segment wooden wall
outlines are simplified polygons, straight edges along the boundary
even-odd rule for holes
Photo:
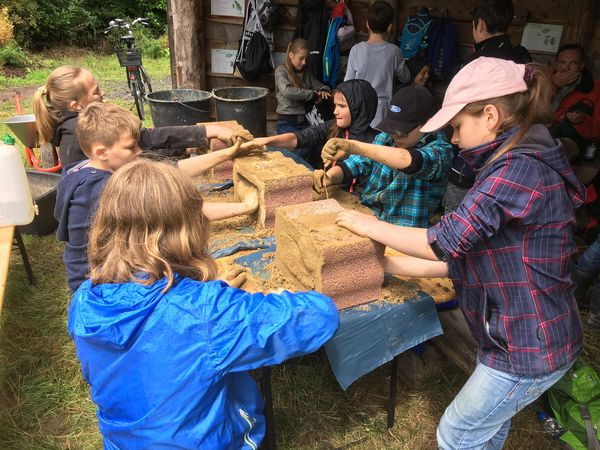
[[[254,85],[267,87],[272,91],[274,87],[273,76],[266,76],[256,83],[251,83],[228,74],[215,72],[211,66],[211,54],[213,49],[228,49],[236,53],[242,31],[243,18],[213,15],[211,11],[211,0],[168,0],[170,46],[171,46],[173,85],[198,89],[211,90],[216,87]],[[596,7],[597,0],[514,0],[516,18],[509,31],[513,43],[520,43],[525,23],[529,22],[564,25],[561,43],[577,42],[585,46],[590,60],[590,67],[600,79],[600,7]],[[471,13],[480,0],[389,0],[397,12],[395,30],[401,31],[406,18],[423,6],[429,7],[433,16],[439,16],[445,13],[453,19],[457,30],[460,54],[465,55],[472,51],[472,30]],[[280,14],[274,30],[275,52],[283,52],[291,39],[295,28],[298,0],[274,0],[279,7]],[[358,40],[365,40],[368,36],[366,26],[366,13],[371,0],[347,0],[354,17]],[[276,102],[273,92],[268,97],[268,130],[274,131],[276,116],[275,112]],[[532,52],[534,59],[548,64],[554,56],[548,54]],[[335,0],[328,0],[330,5]]]

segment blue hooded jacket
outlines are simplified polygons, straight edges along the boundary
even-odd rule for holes
[[[149,286],[133,283],[93,285],[89,279],[77,290],[70,306],[68,326],[85,378],[90,385],[92,399],[98,406],[98,419],[105,449],[219,449],[223,448],[256,449],[264,437],[265,429],[262,400],[256,384],[246,371],[261,367],[278,364],[287,359],[315,351],[331,338],[339,325],[338,310],[329,298],[316,292],[269,294],[251,294],[218,281],[202,282],[176,276],[175,285],[163,294],[167,279],[161,279]]]

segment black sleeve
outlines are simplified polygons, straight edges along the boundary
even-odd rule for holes
[[[342,170],[343,174],[343,179],[341,185],[341,186],[345,187],[346,186],[350,186],[354,178],[352,174],[343,161],[338,161],[337,164]]]
[[[208,143],[206,136],[206,130],[204,126],[188,125],[190,126],[174,126],[151,128],[142,128],[139,141],[140,146],[143,150],[156,152],[168,156],[173,156],[184,153],[186,148],[195,147],[206,147]]]
[[[328,140],[329,129],[333,121],[331,120],[321,124],[311,126],[303,130],[295,132],[294,133],[297,139],[297,148],[323,146]]]
[[[417,150],[411,148],[406,150],[410,153],[411,161],[409,165],[403,169],[399,169],[403,172],[407,174],[412,174],[417,172],[422,169],[423,161],[423,157],[421,151]]]

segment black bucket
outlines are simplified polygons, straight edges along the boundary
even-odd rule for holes
[[[184,125],[193,125],[200,122],[207,122],[211,121],[210,112],[210,100],[212,96],[210,92],[200,90],[188,89],[176,89],[172,90],[158,91],[146,94],[146,98],[150,106],[150,110],[153,122],[155,127]]]
[[[267,112],[267,95],[270,91],[266,88],[260,87],[224,87],[220,88],[214,88],[212,92],[215,101],[217,121],[235,120],[251,132],[255,137],[266,136]]]

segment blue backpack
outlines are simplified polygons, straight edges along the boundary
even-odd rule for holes
[[[328,24],[327,36],[323,56],[323,64],[322,81],[333,89],[336,87],[337,83],[340,66],[340,50],[339,41],[337,37],[338,30],[344,21],[344,17],[330,17]]]
[[[435,80],[446,80],[452,76],[455,68],[457,53],[457,40],[455,27],[451,19],[447,17],[434,19],[429,31],[429,43],[427,51],[427,57],[431,62],[431,77]]]
[[[420,52],[424,54],[428,46],[428,32],[432,21],[429,16],[426,8],[422,8],[416,15],[408,16],[401,35],[398,40],[398,44],[401,50],[402,55],[406,58],[411,58],[415,56]]]

